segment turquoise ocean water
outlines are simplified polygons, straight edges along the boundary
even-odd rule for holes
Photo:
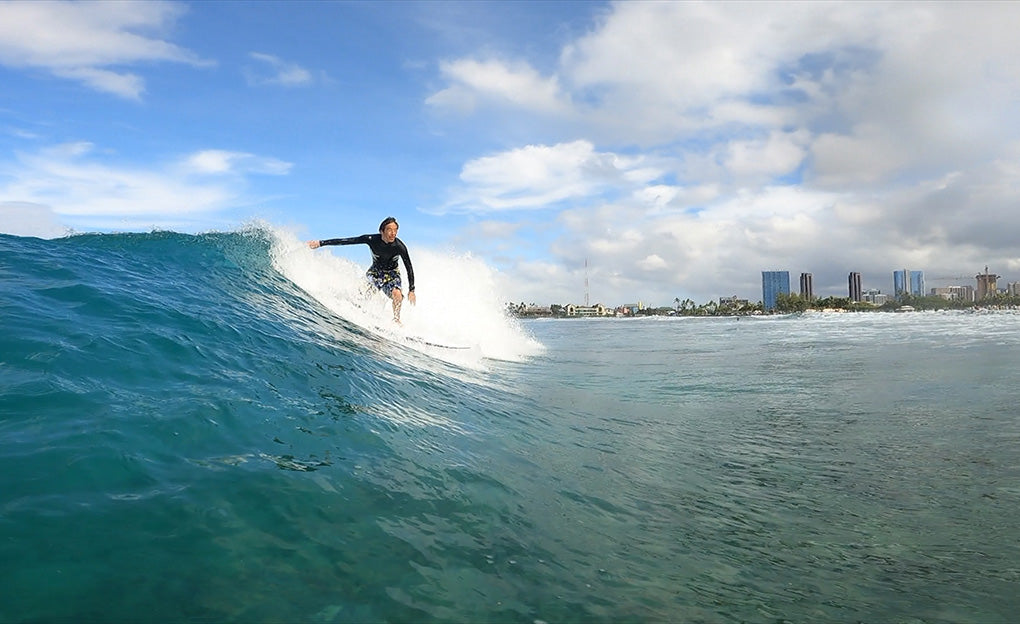
[[[766,318],[516,321],[504,318],[491,274],[474,258],[416,252],[420,300],[399,329],[386,322],[386,302],[361,294],[360,266],[339,256],[310,252],[288,233],[256,228],[239,233],[86,235],[54,240],[0,237],[0,622],[1011,622],[1020,608],[1020,421],[1016,386],[1020,367],[1020,315],[1008,313],[836,314]],[[443,348],[407,340],[423,336]]]

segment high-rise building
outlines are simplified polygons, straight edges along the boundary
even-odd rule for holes
[[[813,277],[811,273],[801,273],[800,278],[800,296],[807,301],[814,301],[813,286]]]
[[[776,306],[777,296],[781,293],[790,294],[790,284],[789,271],[762,271],[762,299],[764,310],[774,310]]]
[[[898,299],[908,293],[908,288],[907,279],[908,271],[905,269],[901,270],[893,271],[893,295]]]
[[[916,296],[924,296],[925,290],[925,284],[923,271],[910,271],[909,277],[910,281],[910,294]]]
[[[920,296],[924,296],[924,280],[923,271],[911,271],[904,269],[893,272],[894,292],[894,296],[898,299],[906,295]]]
[[[979,301],[985,298],[996,294],[997,290],[997,279],[1001,276],[988,273],[988,268],[986,265],[984,274],[979,274],[975,276],[977,281],[976,296],[976,300]]]
[[[848,288],[849,298],[851,302],[862,302],[862,280],[861,273],[857,272],[850,272],[848,276]]]

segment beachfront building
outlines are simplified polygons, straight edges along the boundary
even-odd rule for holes
[[[571,317],[579,316],[590,317],[607,316],[616,313],[608,309],[600,303],[593,306],[585,306],[573,304],[566,305],[566,316]]]
[[[971,286],[952,286],[948,287],[940,287],[932,288],[930,292],[931,296],[937,296],[950,301],[954,301],[971,302],[975,301],[975,289]]]
[[[810,273],[801,273],[800,278],[800,296],[807,301],[814,301],[813,284],[813,275]]]
[[[911,294],[919,297],[924,295],[925,289],[924,271],[910,271],[910,290]]]
[[[735,295],[730,296],[723,296],[719,298],[719,307],[738,308],[748,307],[750,303],[748,299],[740,299]]]
[[[986,265],[984,274],[979,274],[975,276],[977,281],[976,300],[980,301],[985,298],[996,294],[997,290],[997,279],[1002,276],[990,274]]]
[[[906,269],[893,271],[894,296],[899,299],[906,295],[917,296],[923,296],[925,291],[923,271],[910,271]]]
[[[897,299],[907,294],[907,277],[908,271],[905,269],[901,270],[893,271],[893,294]]]
[[[861,296],[861,301],[877,306],[883,306],[888,300],[888,296],[884,294],[879,290],[875,289],[869,289],[868,291],[864,291]]]
[[[862,277],[860,272],[850,272],[848,276],[848,296],[851,302],[862,302]]]
[[[789,271],[762,271],[762,298],[763,306],[766,311],[770,311],[775,309],[778,295],[782,293],[790,295],[790,282]]]

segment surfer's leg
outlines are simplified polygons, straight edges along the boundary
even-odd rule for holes
[[[400,312],[402,305],[403,294],[399,288],[393,288],[391,293],[394,317],[394,321],[398,323],[400,322]]]
[[[399,324],[400,322],[400,314],[403,298],[401,278],[399,272],[395,271],[388,271],[383,275],[384,282],[382,290],[392,299],[394,321]]]
[[[386,296],[392,299],[393,313],[395,322],[400,323],[400,312],[403,298],[401,277],[398,271],[374,271],[370,270],[367,275],[372,284],[379,290],[383,292]]]

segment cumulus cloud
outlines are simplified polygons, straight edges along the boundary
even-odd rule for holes
[[[638,262],[638,266],[645,271],[654,271],[667,269],[670,265],[662,257],[657,254],[650,254]]]
[[[445,62],[442,73],[450,84],[429,101],[439,103],[454,88],[458,99],[480,107],[497,93],[503,105],[517,105],[524,113],[540,109],[525,97],[569,107],[572,119],[585,122],[589,136],[613,141],[638,139],[655,145],[699,135],[717,142],[769,139],[786,138],[791,158],[808,150],[820,160],[823,177],[833,169],[857,166],[866,178],[882,178],[872,155],[882,153],[884,166],[891,174],[908,163],[945,160],[943,149],[930,153],[926,146],[969,148],[975,132],[994,132],[1011,112],[1011,96],[1020,84],[1020,45],[1007,26],[1020,16],[1019,5],[895,5],[732,3],[618,3],[591,32],[565,45],[556,71],[545,77],[523,60],[481,63],[472,59]],[[730,147],[733,167],[738,172],[747,165],[736,144]],[[894,157],[888,157],[890,144],[899,146]],[[942,50],[955,51],[943,60]]]
[[[161,39],[159,35],[169,29],[184,11],[182,5],[156,1],[134,2],[55,2],[0,2],[0,64],[14,68],[35,68],[45,70],[55,76],[79,82],[93,89],[129,99],[139,99],[144,91],[144,79],[125,68],[135,64],[159,62],[182,63],[198,66],[208,64],[192,52]]]
[[[545,114],[565,111],[566,103],[562,99],[564,95],[555,77],[543,77],[534,69],[523,63],[515,64],[494,60],[462,59],[440,63],[440,72],[450,85],[426,99],[426,104],[438,108],[447,108],[468,113],[483,104],[507,105]]]
[[[465,186],[461,193],[467,197],[468,204],[451,203],[446,209],[453,211],[463,210],[484,212],[541,208],[567,201],[597,196],[606,189],[618,185],[628,186],[657,177],[661,172],[647,166],[643,159],[596,151],[592,143],[582,140],[556,145],[532,145],[472,160],[464,165],[460,177]]]

